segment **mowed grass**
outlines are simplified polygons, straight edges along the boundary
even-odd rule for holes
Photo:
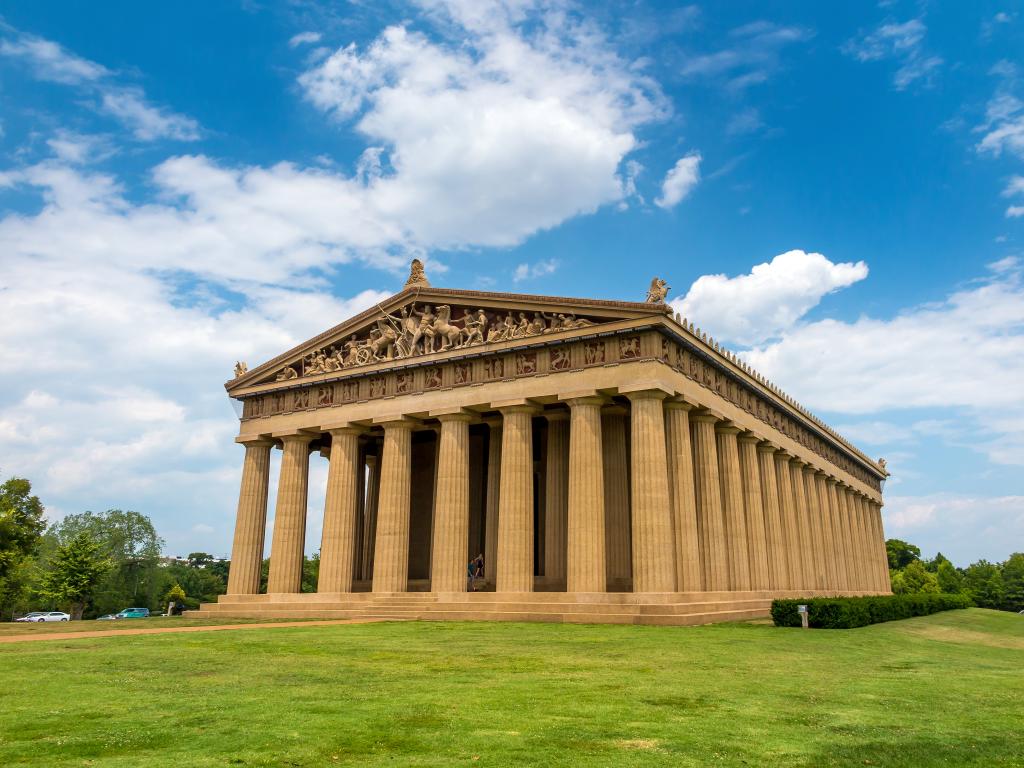
[[[734,624],[692,628],[420,622],[264,629],[32,642],[0,646],[0,765],[79,766],[461,766],[654,766],[761,765],[993,766],[1024,765],[1024,616],[973,609],[853,630],[777,629],[768,624]]]
[[[115,632],[127,630],[201,626],[229,625],[255,623],[269,623],[303,621],[303,619],[256,619],[234,618],[205,618],[197,619],[178,617],[164,617],[157,616],[143,619],[107,620],[103,621],[89,620],[61,622],[0,622],[0,637],[32,636],[59,633],[104,631]]]

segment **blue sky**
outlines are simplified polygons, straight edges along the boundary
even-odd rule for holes
[[[964,563],[1024,549],[1024,79],[1024,10],[1021,3],[759,3],[698,4],[529,2],[311,3],[286,3],[0,3],[0,353],[0,473],[30,477],[54,517],[87,509],[133,508],[151,515],[173,555],[199,549],[228,554],[241,460],[233,411],[221,388],[236,358],[258,363],[399,289],[410,257],[424,258],[435,285],[639,300],[653,274],[668,278],[676,308],[713,333],[894,472],[886,488],[886,531]],[[314,463],[307,550],[316,551],[326,463]]]

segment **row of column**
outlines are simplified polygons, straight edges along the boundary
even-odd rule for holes
[[[633,592],[722,591],[889,592],[879,505],[797,458],[712,413],[667,398],[659,389],[628,393],[629,476],[621,471],[627,460],[627,412],[596,396],[567,399],[568,413],[550,413],[544,495],[545,576],[564,581],[569,592],[605,592],[610,583],[632,579]],[[333,428],[321,550],[319,592],[351,592],[360,535],[373,546],[362,552],[362,572],[371,573],[374,592],[401,592],[407,589],[410,529],[412,432],[418,421],[400,418],[383,424],[383,446],[377,467],[379,482],[366,487],[377,513],[363,520],[376,529],[356,532],[364,477],[358,428]],[[500,408],[501,422],[491,424],[485,517],[485,562],[500,592],[532,592],[534,580],[534,506],[533,419],[541,410],[526,404]],[[440,415],[431,568],[432,592],[464,592],[469,528],[469,414],[458,410]],[[294,434],[284,437],[268,588],[269,593],[300,592],[311,434]],[[265,529],[271,440],[247,441],[228,590],[232,595],[258,592]]]

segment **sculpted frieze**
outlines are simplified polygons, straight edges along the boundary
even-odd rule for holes
[[[414,303],[400,308],[397,315],[383,312],[365,334],[353,333],[346,341],[313,351],[294,364],[281,369],[276,375],[275,381],[284,381],[338,371],[379,362],[397,360],[587,327],[595,325],[595,320],[579,317],[572,313],[555,313],[515,311],[493,311],[464,307],[453,319],[453,308],[446,304],[437,306]]]

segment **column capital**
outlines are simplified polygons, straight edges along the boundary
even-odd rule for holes
[[[831,476],[826,475],[825,481],[827,484],[834,485],[840,484],[840,482],[835,478]]]
[[[452,411],[439,413],[431,412],[431,415],[438,419],[441,424],[450,423],[469,423],[475,419],[474,414],[464,411]]]
[[[593,395],[589,396],[575,397],[566,401],[571,409],[580,406],[590,406],[601,407],[607,400],[601,396]]]
[[[692,411],[699,406],[697,406],[684,400],[676,398],[665,400],[665,408],[668,410],[679,410]]]
[[[529,404],[511,404],[496,406],[497,410],[504,416],[511,414],[522,413],[528,414],[532,416],[539,414],[541,410],[537,405]]]
[[[356,425],[337,426],[332,426],[324,430],[333,437],[338,436],[350,435],[359,436],[364,434],[368,431],[366,428]]]
[[[796,465],[797,468],[801,468],[807,466],[807,462],[801,458],[793,455],[790,459],[790,463]]]
[[[319,436],[319,433],[315,433],[301,430],[292,430],[272,433],[274,438],[282,441],[282,443],[307,443],[311,442]]]
[[[773,454],[780,450],[779,446],[767,440],[763,440],[759,442],[757,447],[759,452],[769,454]]]
[[[663,389],[644,384],[637,384],[636,388],[628,387],[619,387],[619,393],[627,397],[630,401],[654,399],[664,400],[665,398],[670,397],[673,393]]]
[[[276,444],[274,440],[264,435],[252,436],[240,436],[235,437],[235,442],[247,447],[251,446],[256,447],[271,447]]]
[[[373,423],[376,426],[380,426],[386,429],[412,429],[422,423],[417,419],[402,415],[391,415],[374,418]]]
[[[744,443],[749,443],[758,445],[762,443],[762,438],[758,435],[749,431],[743,431],[738,438],[739,442]]]
[[[777,459],[781,461],[789,462],[793,457],[789,452],[782,448],[777,448],[775,454]]]
[[[702,408],[692,412],[690,417],[691,421],[706,423],[716,424],[721,421],[725,421],[724,415],[706,408]]]
[[[716,433],[734,435],[739,435],[742,429],[729,420],[724,422],[717,422],[715,425],[715,429]]]
[[[563,410],[547,410],[539,414],[549,422],[565,421],[569,419],[570,415],[569,411]]]

